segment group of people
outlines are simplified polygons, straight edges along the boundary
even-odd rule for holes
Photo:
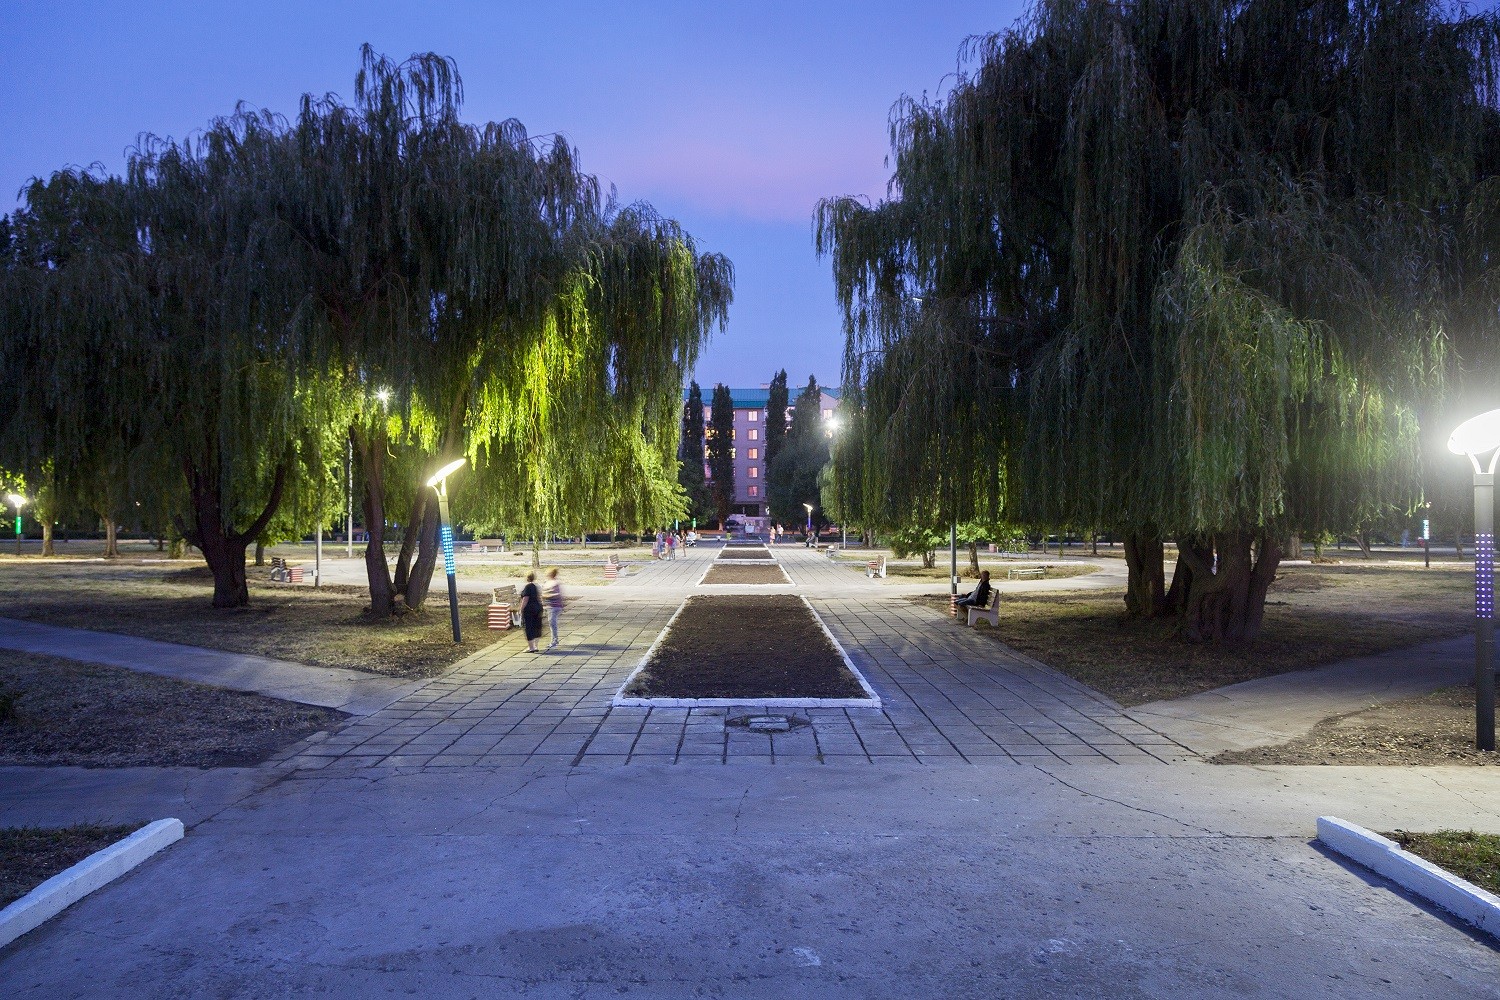
[[[564,599],[556,567],[547,571],[545,583],[539,588],[536,582],[536,574],[530,571],[526,576],[526,583],[520,594],[520,615],[527,642],[528,652],[538,653],[537,644],[543,633],[543,610],[545,609],[550,620],[551,641],[546,651],[556,648],[559,642],[559,619],[564,606]]]
[[[698,535],[695,530],[685,532],[680,531],[660,531],[656,532],[653,544],[653,558],[659,560],[675,560],[679,549],[696,545]]]

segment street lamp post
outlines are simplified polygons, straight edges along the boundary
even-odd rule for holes
[[[435,489],[438,498],[440,519],[440,539],[447,579],[453,640],[456,645],[461,641],[456,585],[456,572],[453,533],[450,520],[446,482],[447,477],[467,463],[465,458],[459,458],[438,470],[427,482],[427,486]]]
[[[17,558],[21,555],[22,530],[22,517],[21,510],[28,501],[26,497],[12,492],[7,498],[10,504],[15,508],[15,542]]]
[[[1448,444],[1450,451],[1469,456],[1473,470],[1475,517],[1475,606],[1476,628],[1475,666],[1476,705],[1476,748],[1492,752],[1495,748],[1494,612],[1494,484],[1496,463],[1500,458],[1500,410],[1492,410],[1464,422],[1451,435]],[[1481,465],[1479,455],[1490,455],[1487,467]]]
[[[807,534],[807,547],[815,548],[815,543],[812,537],[812,514],[814,507],[810,504],[804,503],[803,505],[807,512],[806,532]]]

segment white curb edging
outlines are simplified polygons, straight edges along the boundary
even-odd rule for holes
[[[1397,843],[1364,828],[1335,817],[1318,817],[1317,822],[1317,839],[1328,848],[1370,869],[1494,937],[1500,938],[1500,897],[1466,881],[1401,848]]]
[[[183,838],[185,830],[181,821],[174,817],[156,821],[88,857],[38,886],[29,893],[0,911],[0,947],[8,944],[84,897],[123,875],[157,852]]]

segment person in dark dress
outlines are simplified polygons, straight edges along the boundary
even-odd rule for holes
[[[979,583],[975,590],[957,599],[955,603],[955,610],[960,611],[965,608],[976,607],[983,609],[987,607],[993,592],[990,580],[990,574],[988,570],[982,570],[980,576]]]
[[[522,623],[528,645],[528,652],[538,653],[537,644],[543,632],[543,610],[540,592],[535,582],[535,572],[526,574],[526,584],[520,594]]]

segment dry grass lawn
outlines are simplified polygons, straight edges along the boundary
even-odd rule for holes
[[[37,886],[94,853],[127,836],[145,824],[113,826],[87,824],[64,828],[16,828],[0,829],[0,908],[25,895]]]
[[[1269,594],[1263,631],[1255,641],[1236,645],[1188,645],[1176,637],[1174,621],[1125,621],[1121,593],[1043,593],[1002,597],[1000,627],[979,624],[978,629],[1128,705],[1184,696],[1229,684],[1462,634],[1472,627],[1472,570],[1450,563],[1424,570],[1419,563],[1403,566],[1350,563],[1284,567]],[[915,599],[947,616],[947,594]]]
[[[463,645],[453,645],[445,593],[439,584],[424,610],[395,618],[370,619],[367,590],[356,586],[293,587],[268,583],[263,571],[251,570],[250,607],[226,610],[212,608],[212,578],[202,564],[119,562],[68,562],[28,559],[0,562],[0,616],[124,634],[317,665],[347,668],[400,677],[431,677],[464,656],[494,642],[499,634],[485,629],[486,596],[459,593]]]
[[[286,745],[339,723],[347,716],[337,711],[107,666],[0,649],[0,766],[167,767],[255,766]]]

